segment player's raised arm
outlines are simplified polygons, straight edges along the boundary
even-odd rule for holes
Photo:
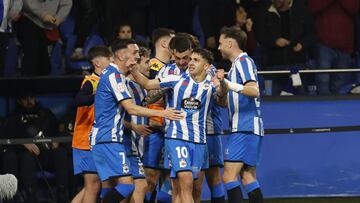
[[[128,99],[120,101],[120,103],[126,110],[129,114],[134,115],[146,117],[150,117],[155,116],[163,117],[170,120],[179,120],[183,118],[184,116],[181,111],[167,108],[168,109],[162,110],[155,110],[146,108],[139,106],[136,105],[132,103],[132,100]]]
[[[139,85],[148,90],[160,89],[160,83],[158,79],[154,79],[150,80],[142,74],[137,70],[137,66],[133,66],[129,68],[130,72],[133,76],[135,80]]]
[[[218,69],[216,75],[214,79],[215,80],[217,81],[213,81],[216,86],[216,93],[217,97],[216,100],[218,105],[224,107],[228,106],[227,105],[227,96],[228,88],[224,78],[225,74],[223,69]]]
[[[235,83],[230,81],[226,79],[225,80],[227,85],[229,89],[230,90],[235,92],[240,93],[246,96],[253,97],[257,97],[260,95],[259,90],[257,83],[252,81],[248,82],[244,85]]]

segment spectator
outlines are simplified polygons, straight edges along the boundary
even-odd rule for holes
[[[205,36],[206,42],[206,47],[210,49],[217,49],[217,40],[219,36],[219,31],[222,27],[227,26],[231,26],[233,23],[233,16],[235,16],[236,1],[232,0],[225,0],[227,1],[219,0],[210,1],[206,0],[199,0],[199,16],[203,31]]]
[[[77,11],[76,28],[76,34],[77,38],[74,51],[71,57],[72,60],[84,60],[85,56],[83,52],[83,47],[87,38],[89,35],[97,19],[97,12],[95,2],[96,4],[95,0],[77,0],[75,1],[74,2],[74,7]]]
[[[133,34],[131,26],[128,24],[121,24],[116,31],[116,38],[121,39],[131,39],[133,38]]]
[[[247,41],[245,50],[248,54],[248,55],[252,57],[252,54],[256,48],[257,44],[255,37],[255,33],[253,31],[253,20],[249,17],[247,12],[244,6],[242,5],[238,5],[236,11],[235,25],[234,26],[241,29],[245,31],[247,35]]]
[[[359,9],[359,0],[353,0],[341,1],[337,0],[310,0],[308,5],[310,10],[314,16],[316,29],[318,40],[315,59],[317,68],[323,69],[336,68],[350,68],[351,55],[354,51],[355,39],[354,32],[355,34],[355,22]],[[319,95],[339,94],[340,87],[344,84],[345,74],[336,74],[330,79],[330,74],[318,74],[316,78]]]
[[[100,24],[102,32],[103,38],[110,44],[114,38],[114,32],[118,27],[118,26],[127,22],[131,25],[133,29],[132,31],[140,35],[145,36],[147,32],[147,16],[150,3],[150,0],[105,0],[101,2],[101,22]]]
[[[50,73],[50,65],[48,49],[47,48],[49,41],[57,41],[59,38],[59,33],[58,28],[59,24],[63,22],[69,13],[72,5],[72,0],[54,0],[50,1],[38,0],[23,0],[24,6],[22,13],[23,14],[18,23],[18,38],[22,46],[24,55],[22,63],[21,73],[26,76],[37,75],[46,75]]]
[[[263,59],[264,69],[269,70],[289,69],[291,67],[303,68],[307,60],[308,49],[312,44],[314,40],[314,31],[313,20],[304,3],[300,0],[272,0],[272,4],[263,11],[257,12],[256,20],[254,24],[254,29],[256,36],[256,38],[264,50],[264,54]],[[272,95],[279,95],[284,89],[284,88],[289,82],[288,76],[271,76],[267,78],[264,78],[272,80]],[[296,90],[302,92],[302,88]]]
[[[13,30],[12,22],[18,20],[20,16],[20,12],[22,8],[23,4],[22,0],[3,0],[0,4],[2,7],[0,10],[0,16],[3,16],[0,20],[0,76],[2,76],[4,72],[5,66],[5,60],[9,38],[12,36]]]
[[[62,203],[64,202],[68,202],[68,196],[67,192],[68,184],[68,180],[67,159],[66,150],[54,142],[52,143],[37,144],[31,143],[7,147],[4,151],[2,163],[5,173],[15,174],[20,181],[20,186],[24,189],[26,196],[26,202],[37,202],[36,193],[36,175],[38,167],[42,166],[44,169],[53,171],[56,177],[57,195],[57,201]],[[7,128],[7,133],[3,136],[6,138],[24,138],[47,137],[53,137],[59,135],[57,122],[56,118],[50,110],[41,106],[36,100],[32,93],[26,93],[16,100],[18,105],[15,111],[8,119]]]

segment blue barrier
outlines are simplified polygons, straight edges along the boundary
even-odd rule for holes
[[[263,193],[266,198],[285,197],[333,196],[360,196],[360,160],[357,155],[360,154],[360,132],[330,132],[328,133],[286,134],[276,134],[266,135],[264,138],[261,161],[258,170],[258,178],[262,187]],[[335,100],[333,101],[311,101],[273,102],[263,102],[262,107],[262,113],[265,125],[267,129],[283,128],[295,128],[360,125],[360,100]],[[210,194],[206,184],[204,184],[203,199],[210,200]],[[225,110],[222,118],[223,122],[228,120],[228,116]],[[226,136],[224,136],[225,145]]]
[[[360,196],[360,160],[358,156],[360,153],[360,132],[352,131],[348,132],[337,132],[294,134],[270,134],[265,136],[263,144],[261,161],[258,170],[258,178],[262,187],[265,198],[286,197],[329,196]],[[267,129],[285,128],[299,128],[337,126],[360,126],[360,99],[354,99],[352,100],[347,99],[343,100],[295,101],[266,101],[262,103],[262,113],[265,125]],[[62,114],[64,104],[71,101],[71,95],[54,98],[39,97],[39,101],[56,112],[58,116]],[[206,184],[204,184],[203,195],[203,199],[210,200],[210,194]],[[223,109],[222,116],[222,121],[228,121],[227,109]],[[224,129],[228,129],[228,123],[224,122]],[[223,138],[225,143],[226,138],[226,134]]]

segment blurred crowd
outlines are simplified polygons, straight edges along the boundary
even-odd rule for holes
[[[222,59],[217,49],[218,45],[219,30],[225,26],[234,26],[246,31],[248,38],[246,51],[255,61],[259,70],[291,70],[293,77],[289,79],[289,75],[274,74],[263,78],[263,87],[265,95],[321,94],[319,95],[345,94],[351,91],[352,85],[360,82],[359,74],[316,74],[296,76],[298,71],[302,69],[339,69],[359,67],[360,62],[359,51],[359,0],[212,0],[106,0],[102,1],[90,0],[1,0],[2,13],[0,32],[0,74],[4,76],[30,76],[80,73],[93,69],[87,61],[87,52],[93,46],[101,44],[108,45],[116,38],[133,38],[143,45],[154,49],[149,36],[155,28],[164,27],[180,32],[191,33],[199,39],[201,46],[212,51],[216,57],[216,65],[226,70],[230,69],[230,64]]]

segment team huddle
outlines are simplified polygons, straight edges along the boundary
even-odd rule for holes
[[[260,186],[256,178],[256,167],[258,163],[263,133],[263,126],[260,114],[259,90],[256,67],[253,61],[243,50],[246,43],[246,35],[243,31],[232,28],[224,28],[221,32],[218,48],[224,58],[233,62],[226,80],[224,70],[215,68],[213,55],[209,50],[199,48],[196,37],[186,33],[177,33],[165,28],[159,28],[153,32],[152,40],[155,47],[155,56],[151,60],[149,50],[138,45],[135,41],[128,39],[116,40],[111,47],[111,51],[106,47],[99,46],[90,49],[88,56],[95,69],[93,74],[85,77],[76,99],[80,101],[77,112],[73,142],[74,173],[84,175],[84,187],[71,202],[95,202],[99,197],[103,203],[114,202],[200,202],[203,182],[205,177],[210,189],[212,202],[225,202],[225,189],[229,202],[242,202],[241,183],[248,194],[250,202],[263,202]],[[227,137],[226,147],[221,145],[222,122],[230,122],[230,133]],[[222,121],[221,116],[222,108],[228,109],[230,121]],[[224,171],[222,178],[219,169],[223,167]]]

